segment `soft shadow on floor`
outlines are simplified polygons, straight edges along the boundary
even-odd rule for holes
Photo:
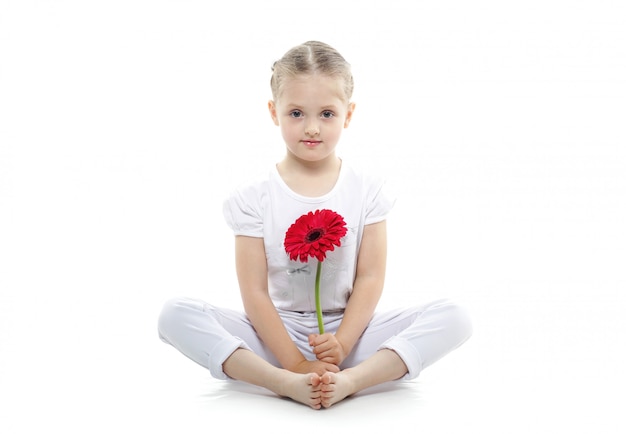
[[[201,401],[227,400],[235,401],[233,400],[246,399],[255,400],[261,397],[265,400],[272,397],[276,400],[290,400],[279,397],[266,389],[245,383],[236,381],[219,381],[211,384],[210,389],[200,396]],[[371,387],[360,392],[345,400],[348,402],[357,399],[364,401],[380,399],[395,399],[412,400],[416,403],[421,399],[419,385],[416,381],[396,381]]]
[[[218,415],[222,418],[237,420],[237,427],[248,427],[252,429],[279,424],[286,424],[294,428],[299,425],[298,432],[317,432],[324,427],[320,424],[331,424],[335,427],[356,428],[380,428],[393,429],[402,427],[403,416],[425,405],[418,381],[399,381],[369,388],[338,403],[330,408],[315,410],[287,398],[282,398],[262,388],[235,381],[220,381],[208,380],[205,390],[198,397],[198,409],[200,413]],[[285,425],[283,430],[279,428],[278,432],[286,432],[289,428]]]

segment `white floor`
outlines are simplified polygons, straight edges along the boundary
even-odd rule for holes
[[[383,9],[378,2],[360,2],[358,11],[343,2],[325,2],[316,8],[286,2],[221,5],[218,11],[205,1],[167,2],[40,2],[27,0],[0,3],[0,433],[64,432],[69,433],[205,433],[218,426],[309,433],[356,429],[442,433],[624,433],[626,298],[626,114],[624,6],[613,2],[529,1],[514,7],[501,2],[419,2],[391,2]],[[472,311],[475,334],[465,345],[422,373],[418,380],[370,389],[328,410],[315,411],[253,387],[213,380],[206,371],[158,340],[155,323],[163,301],[183,294],[238,308],[239,303],[232,257],[232,237],[221,216],[221,201],[230,188],[260,167],[267,167],[283,154],[280,135],[265,113],[269,65],[290,46],[308,39],[324,39],[339,47],[355,66],[358,111],[340,146],[344,159],[385,171],[396,186],[398,202],[389,220],[389,272],[381,309],[443,297],[457,298]],[[224,28],[218,24],[247,12],[258,19],[245,25],[242,17]],[[303,16],[318,25],[301,26]]]

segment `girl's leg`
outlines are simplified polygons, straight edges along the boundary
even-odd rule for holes
[[[402,378],[416,378],[422,370],[465,342],[471,335],[472,329],[470,321],[465,311],[453,302],[443,300],[420,307],[409,309],[400,309],[390,312],[376,315],[371,322],[351,354],[342,365],[343,370],[338,373],[327,373],[322,376],[322,393],[321,402],[323,407],[328,407],[350,395],[369,387]]]
[[[191,359],[210,370],[213,377],[223,379],[232,378],[265,388],[281,396],[285,396],[316,409],[321,407],[320,377],[316,374],[297,374],[281,368],[275,358],[263,344],[244,314],[233,310],[215,307],[198,300],[182,298],[169,301],[164,307],[159,318],[159,334],[162,340],[170,344]]]
[[[376,314],[370,323],[350,355],[342,364],[342,368],[350,368],[358,365],[370,357],[379,350],[386,349],[393,351],[403,360],[408,370],[404,378],[409,379],[416,378],[422,370],[429,366],[465,342],[470,336],[472,332],[472,326],[468,315],[464,309],[452,301],[446,300],[440,300],[423,306],[397,309],[393,311]]]
[[[273,366],[249,350],[238,349],[224,362],[223,367],[225,373],[232,378],[265,388],[279,395],[287,397],[316,409],[321,408],[321,379],[316,373],[306,374],[299,374]]]
[[[199,300],[182,298],[172,300],[166,303],[159,317],[158,328],[160,338],[177,349],[187,357],[204,367],[210,370],[212,376],[219,379],[227,379],[222,366],[226,359],[238,348],[248,348],[271,364],[278,366],[278,362],[273,355],[260,340],[247,318],[243,313],[227,309],[214,307]]]

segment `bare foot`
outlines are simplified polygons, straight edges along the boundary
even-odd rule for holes
[[[321,378],[321,405],[326,408],[342,400],[355,392],[355,387],[354,383],[346,373],[345,370],[338,373],[326,372]]]
[[[309,406],[314,409],[321,409],[321,378],[316,373],[304,374],[299,374],[287,371],[283,371],[286,375],[284,379],[281,383],[281,387],[274,391],[280,395],[288,397],[296,401]]]

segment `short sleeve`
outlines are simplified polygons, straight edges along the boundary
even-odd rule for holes
[[[396,198],[389,184],[384,179],[378,179],[374,181],[373,180],[371,192],[365,211],[365,225],[376,223],[385,220],[395,203]]]
[[[259,197],[253,189],[240,189],[231,194],[224,202],[223,207],[223,213],[227,224],[233,231],[235,235],[240,235],[254,237],[263,237],[263,226],[262,211],[260,204]]]

